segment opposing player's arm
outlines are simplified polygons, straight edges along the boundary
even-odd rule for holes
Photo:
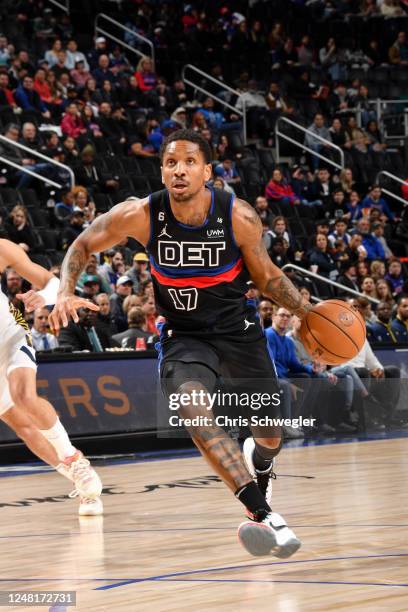
[[[25,251],[18,245],[6,239],[0,239],[0,266],[3,271],[7,267],[13,268],[18,274],[37,288],[39,289],[43,289],[51,279],[55,278],[49,271],[30,260]]]
[[[235,239],[242,253],[245,264],[253,281],[262,294],[269,297],[276,303],[302,318],[310,310],[311,306],[301,295],[297,289],[285,274],[271,261],[262,239],[262,224],[256,211],[245,201],[236,198],[233,207],[232,222]]]
[[[69,248],[63,262],[61,270],[61,282],[59,294],[70,295],[74,294],[77,281],[89,258],[92,253],[103,251],[117,244],[130,235],[143,244],[147,243],[149,221],[148,212],[146,208],[146,200],[128,200],[115,206],[108,212],[96,218],[89,227],[84,230]]]

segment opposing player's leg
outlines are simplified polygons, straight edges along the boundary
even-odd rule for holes
[[[61,423],[52,405],[46,400],[37,396],[36,385],[36,369],[35,354],[32,348],[20,342],[10,352],[6,375],[6,383],[1,405],[9,407],[13,406],[26,413],[38,430],[54,449],[59,460],[56,469],[74,483],[75,487],[73,495],[79,495],[82,505],[82,500],[95,499],[99,497],[102,491],[102,484],[99,477],[83,454],[72,445],[65,429]]]

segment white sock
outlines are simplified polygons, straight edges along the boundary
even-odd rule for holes
[[[60,421],[58,416],[56,422],[50,429],[44,430],[39,430],[42,434],[51,444],[54,448],[60,460],[63,461],[67,458],[75,454],[77,450],[72,444],[64,427]]]

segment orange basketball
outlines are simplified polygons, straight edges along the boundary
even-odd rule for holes
[[[362,348],[366,338],[366,327],[363,318],[355,308],[340,300],[332,299],[317,304],[302,321],[300,336],[305,349],[314,360],[331,365],[339,365],[355,357]]]

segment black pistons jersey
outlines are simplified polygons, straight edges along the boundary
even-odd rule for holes
[[[184,333],[188,334],[209,335],[216,333],[232,334],[241,333],[246,326],[245,321],[254,326],[255,308],[248,304],[245,296],[249,275],[233,234],[231,218],[234,195],[217,189],[211,190],[211,205],[205,222],[199,226],[188,226],[176,220],[171,209],[168,191],[164,189],[150,195],[150,213],[151,233],[147,249],[149,253],[152,277],[158,310],[166,319],[170,327],[179,335]]]

